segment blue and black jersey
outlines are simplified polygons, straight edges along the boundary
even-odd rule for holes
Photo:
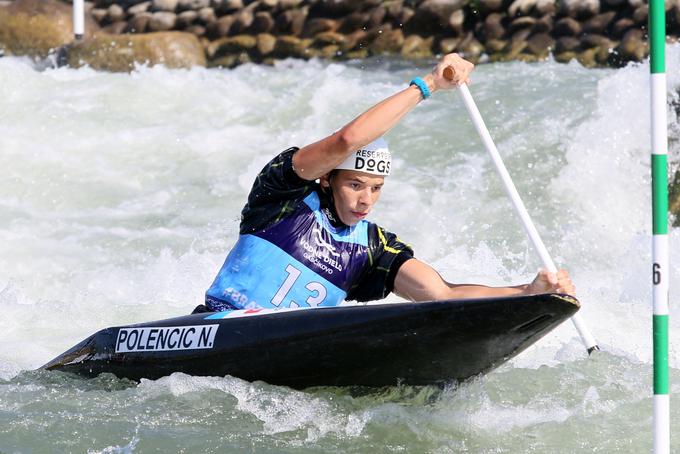
[[[292,156],[299,148],[290,148],[276,157],[266,165],[257,177],[242,213],[239,239],[230,253],[206,295],[206,304],[212,310],[256,308],[336,306],[344,300],[368,301],[382,299],[392,291],[395,277],[400,266],[413,256],[413,251],[393,234],[370,222],[363,220],[353,226],[347,226],[334,219],[331,203],[317,182],[301,179],[293,169]]]

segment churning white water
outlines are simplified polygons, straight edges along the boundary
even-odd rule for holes
[[[233,70],[141,68],[130,74],[98,73],[88,69],[39,69],[23,58],[0,58],[0,452],[521,452],[639,452],[651,449],[651,218],[648,66],[642,65],[616,70],[587,70],[578,65],[506,63],[479,66],[474,74],[472,92],[519,191],[556,262],[570,270],[583,305],[581,315],[604,351],[588,359],[573,326],[568,321],[508,364],[486,376],[450,389],[398,387],[364,394],[330,387],[301,392],[227,377],[192,377],[180,374],[137,384],[107,376],[87,380],[33,370],[100,328],[186,314],[199,303],[237,235],[240,210],[257,171],[278,151],[322,138],[430,68],[431,62],[368,61],[347,63],[285,61],[273,67],[246,65]],[[420,105],[387,135],[397,163],[371,219],[398,234],[450,281],[495,284],[526,283],[540,267],[456,92],[440,93]],[[680,298],[680,229],[671,229],[671,394],[680,390],[680,316],[675,305]],[[668,50],[670,159],[678,160],[680,132],[676,110],[680,85],[680,46]],[[680,431],[680,410],[672,406],[672,432]]]

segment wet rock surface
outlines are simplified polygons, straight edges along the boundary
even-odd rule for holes
[[[248,62],[268,63],[275,59],[292,57],[303,58],[351,59],[375,55],[396,55],[405,58],[422,58],[450,52],[459,52],[472,61],[542,60],[551,56],[562,63],[575,59],[588,66],[622,66],[631,61],[640,61],[648,56],[647,29],[648,5],[640,0],[265,0],[94,0],[87,3],[87,39],[96,32],[118,35],[181,31],[195,36],[203,46],[205,56],[211,66],[232,65]],[[0,5],[0,45],[7,54],[42,56],[72,40],[70,3],[57,0],[1,0]],[[678,39],[680,25],[680,1],[666,1],[666,20],[669,39]],[[258,44],[245,49],[233,47],[213,53],[217,40],[250,35]]]

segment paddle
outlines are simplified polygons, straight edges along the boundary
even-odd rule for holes
[[[545,268],[552,273],[556,273],[557,269],[530,217],[502,160],[468,88],[467,84],[462,84],[459,88],[462,97],[471,119],[485,147],[490,154],[503,183],[507,194],[510,198],[516,211],[520,218],[525,230],[542,261]],[[571,320],[576,328],[589,354],[600,348],[578,313],[572,316]],[[449,80],[454,80],[454,70],[450,67],[444,69],[444,77]]]

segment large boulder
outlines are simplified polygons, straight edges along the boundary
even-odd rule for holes
[[[451,17],[453,13],[463,8],[467,2],[464,0],[426,0],[418,5],[414,16],[407,25],[407,31],[410,33],[416,33],[425,36],[431,35],[448,28]]]
[[[135,64],[146,64],[151,66],[161,64],[171,68],[188,68],[196,65],[205,66],[206,62],[204,49],[197,37],[191,33],[181,32],[159,32],[146,34],[130,35],[99,35],[89,39],[73,43],[65,48],[61,60],[71,66],[76,67],[87,65],[95,69],[119,72],[129,71],[134,69]]]
[[[72,6],[56,0],[16,0],[7,6],[0,8],[0,48],[5,54],[30,56],[44,58],[53,50],[72,41],[74,37],[72,22]],[[99,30],[99,26],[87,10],[85,16],[85,36],[89,37]]]

